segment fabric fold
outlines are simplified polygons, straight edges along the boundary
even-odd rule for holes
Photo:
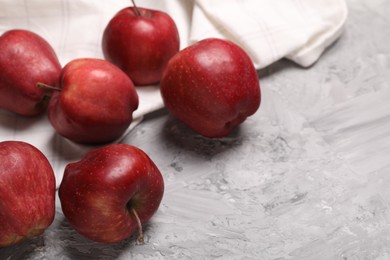
[[[340,36],[347,18],[348,9],[344,0],[281,0],[277,1],[257,0],[246,0],[242,1],[230,0],[221,1],[205,0],[196,0],[194,5],[189,42],[192,43],[207,37],[215,37],[227,39],[234,41],[247,51],[258,69],[263,68],[283,58],[287,58],[304,67],[310,66],[320,57],[324,50]]]

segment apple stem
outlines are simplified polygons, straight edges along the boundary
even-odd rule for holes
[[[43,88],[44,89],[58,91],[62,91],[62,89],[57,87],[51,86],[44,83],[39,82],[35,85],[39,88]]]
[[[136,211],[133,207],[132,209],[132,212],[134,215],[137,221],[139,231],[138,242],[138,243],[143,244],[144,244],[143,232],[142,228],[142,224]]]
[[[135,12],[137,16],[141,16],[141,13],[138,8],[137,5],[136,5],[134,0],[132,0],[133,5],[135,10]]]

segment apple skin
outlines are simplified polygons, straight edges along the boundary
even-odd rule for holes
[[[231,130],[246,120],[248,116],[252,115],[258,110],[261,100],[261,95],[259,79],[253,63],[245,51],[233,42],[215,38],[207,38],[187,47],[175,55],[169,62],[163,75],[160,85],[160,89],[164,104],[171,114],[198,133],[206,137],[215,138],[224,137],[230,134]]]
[[[30,31],[16,29],[7,31],[0,37],[0,107],[23,116],[34,116],[42,114],[46,110],[48,102],[48,97],[43,89],[36,87],[36,82],[41,82],[51,85],[57,83],[61,69],[61,66],[55,52],[48,42],[40,36]]]
[[[55,213],[55,195],[56,189],[55,176],[52,168],[46,157],[35,147],[27,143],[19,141],[4,141],[0,143],[0,221],[1,225],[0,232],[0,247],[8,246],[20,243],[29,238],[39,236],[50,226],[54,219]]]
[[[91,149],[80,161],[68,164],[65,169],[64,176],[59,188],[59,196],[63,213],[71,225],[82,235],[94,241],[105,243],[115,243],[130,237],[138,228],[137,221],[132,211],[134,209],[138,215],[141,223],[147,222],[157,210],[163,197],[164,189],[163,177],[157,167],[144,151],[129,144],[112,144],[103,147]]]
[[[174,20],[167,14],[161,11],[143,8],[128,7],[119,11],[109,22],[104,31],[102,45],[103,53],[106,59],[120,67],[133,81],[136,86],[149,85],[159,83],[164,69],[170,58],[179,51],[180,45],[179,34]],[[141,15],[137,15],[137,8]]]
[[[93,144],[100,144],[112,141],[120,137],[126,130],[132,121],[132,114],[138,107],[138,95],[134,86],[130,78],[116,66],[105,60],[93,58],[80,58],[71,61],[63,67],[60,77],[59,91],[53,91],[48,110],[48,116],[49,120],[58,133],[68,139],[78,143]]]

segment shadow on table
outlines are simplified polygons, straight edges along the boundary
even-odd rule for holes
[[[180,149],[192,152],[199,156],[209,158],[221,153],[234,147],[242,145],[243,139],[242,141],[243,136],[240,134],[241,126],[236,127],[229,136],[221,138],[208,138],[201,135],[195,132],[191,129],[178,120],[172,117],[173,116],[168,116],[167,119],[162,127],[162,133],[161,133],[163,140],[171,145],[175,146]]]
[[[70,225],[66,219],[63,219],[57,228],[56,232],[57,238],[61,241],[61,245],[62,249],[61,255],[65,256],[69,259],[75,260],[84,259],[117,259],[125,250],[130,252],[136,243],[137,236],[133,235],[129,238],[121,242],[112,244],[99,243],[88,239],[89,238],[84,237],[75,231]]]
[[[93,259],[97,260],[104,259],[117,259],[123,254],[130,254],[136,245],[137,234],[136,234],[125,240],[118,243],[111,244],[99,243],[88,239],[79,234],[71,227],[66,219],[62,218],[62,219],[56,219],[52,227],[46,230],[44,234],[38,237],[27,240],[19,244],[12,246],[0,248],[0,259],[29,259],[33,260],[48,259],[65,259],[74,260]],[[146,224],[143,231],[147,232],[148,228]]]
[[[40,237],[33,238],[16,245],[0,248],[0,259],[31,259],[33,255],[37,254],[33,251],[37,248],[41,248],[44,247],[44,240],[43,236],[38,236]]]

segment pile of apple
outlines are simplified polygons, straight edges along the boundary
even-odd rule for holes
[[[136,7],[133,1],[133,6],[125,8],[117,13],[108,24],[103,35],[102,49],[105,59],[89,58],[74,59],[62,67],[53,49],[46,40],[31,31],[14,29],[6,32],[0,37],[0,108],[8,110],[20,116],[36,116],[47,112],[49,121],[58,134],[74,142],[102,146],[89,150],[81,160],[67,165],[58,191],[62,210],[69,223],[82,235],[98,242],[113,243],[126,239],[138,230],[139,236],[138,240],[142,243],[142,224],[148,221],[158,209],[163,196],[164,184],[162,175],[157,167],[143,150],[128,144],[108,144],[124,134],[132,121],[132,114],[138,107],[137,89],[144,85],[159,84],[163,101],[168,111],[194,131],[206,137],[215,138],[227,136],[233,129],[259,108],[261,95],[258,76],[251,60],[244,50],[231,41],[213,38],[205,39],[179,51],[179,35],[175,23],[169,15],[160,11]],[[52,167],[43,153],[29,143],[11,140],[0,142],[0,221],[2,226],[0,230],[0,247],[16,244],[28,238],[41,235],[52,223],[55,215],[55,179]]]

